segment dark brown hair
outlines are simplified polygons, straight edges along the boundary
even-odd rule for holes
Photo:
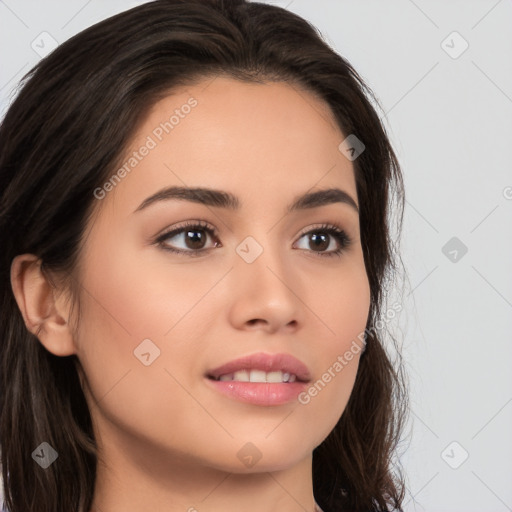
[[[181,85],[189,85],[206,78],[223,75],[250,82],[287,81],[322,98],[328,104],[344,135],[354,134],[365,144],[365,151],[353,162],[360,208],[361,241],[371,290],[371,307],[366,332],[367,350],[362,354],[354,388],[346,408],[331,434],[313,451],[313,481],[315,498],[325,512],[401,510],[405,484],[391,467],[405,417],[407,398],[402,364],[393,364],[375,322],[380,321],[388,284],[394,285],[398,252],[390,234],[390,213],[397,212],[401,229],[404,194],[400,168],[381,121],[370,101],[376,97],[347,61],[332,50],[306,20],[279,7],[242,0],[157,0],[111,17],[68,39],[22,78],[20,90],[0,126],[0,237],[3,249],[0,253],[0,443],[6,506],[10,512],[90,512],[96,472],[97,453],[91,419],[77,374],[77,356],[57,357],[46,350],[35,335],[27,330],[10,285],[10,265],[16,254],[31,253],[39,257],[46,273],[66,277],[74,299],[79,304],[79,285],[74,279],[87,225],[97,203],[92,192],[111,176],[135,132],[152,105]],[[44,440],[59,452],[58,462],[42,472],[32,459],[32,452]]]

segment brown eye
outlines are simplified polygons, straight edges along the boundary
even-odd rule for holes
[[[302,235],[301,238],[307,237],[307,246],[305,249],[318,254],[320,256],[340,256],[343,251],[350,245],[352,241],[345,231],[340,229],[333,225],[324,225],[318,228],[313,229]],[[330,246],[331,250],[328,250]]]
[[[178,234],[184,234],[184,241],[187,248],[192,250],[203,249],[207,239],[207,235],[205,230],[199,229],[189,229],[182,231]],[[174,238],[169,236],[168,238]],[[175,238],[177,235],[174,235]]]
[[[156,241],[162,248],[171,252],[180,253],[186,253],[192,255],[202,254],[210,249],[206,246],[209,238],[216,238],[215,230],[205,225],[199,224],[188,224],[174,229],[161,235]],[[168,241],[175,238],[175,240],[171,245]],[[215,242],[214,247],[219,246]]]
[[[208,251],[213,247],[221,247],[215,229],[204,223],[190,223],[175,228],[159,236],[156,242],[165,250],[170,252],[192,256],[199,256]],[[345,231],[334,225],[325,224],[301,235],[300,239],[306,239],[306,246],[300,248],[316,254],[323,257],[340,256],[352,242],[351,238],[347,235]],[[207,247],[208,238],[216,239],[212,247]],[[173,244],[168,242],[172,239],[177,239]],[[180,243],[181,247],[176,247]]]

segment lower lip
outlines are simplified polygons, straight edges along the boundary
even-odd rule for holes
[[[219,392],[236,400],[256,405],[269,406],[281,405],[287,403],[297,400],[297,396],[307,387],[307,383],[302,382],[284,383],[260,383],[233,381],[219,381],[207,378],[206,380]]]

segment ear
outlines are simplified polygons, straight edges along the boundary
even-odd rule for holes
[[[49,281],[41,269],[41,260],[32,254],[24,254],[14,257],[11,266],[11,285],[15,298],[28,330],[34,334],[48,351],[58,356],[67,356],[77,353],[74,345],[72,332],[69,323],[69,312],[64,302],[64,298],[57,299],[57,290],[54,284]]]

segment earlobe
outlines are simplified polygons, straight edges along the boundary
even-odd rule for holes
[[[11,266],[11,285],[15,298],[28,330],[34,334],[48,351],[58,356],[68,356],[76,353],[71,330],[68,321],[68,311],[55,299],[57,292],[54,285],[50,283],[41,268],[41,260],[33,254],[24,254],[14,257]]]

